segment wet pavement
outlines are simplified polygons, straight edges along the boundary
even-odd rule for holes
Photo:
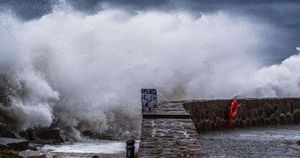
[[[196,157],[194,158],[202,157],[206,155],[206,153],[203,149],[198,138],[194,124],[190,118],[188,113],[186,112],[181,103],[164,103],[166,104],[161,104],[156,108],[155,108],[150,111],[145,110],[143,113],[142,131],[141,136],[141,141],[138,155],[139,157],[152,158],[159,158],[164,157],[168,158],[191,157]]]
[[[296,145],[296,141],[300,139],[300,125],[290,125],[288,126],[269,127],[265,127],[246,129],[237,129],[225,131],[213,132],[208,133],[200,135],[200,141],[203,147],[210,157],[290,157],[300,158],[300,146]]]

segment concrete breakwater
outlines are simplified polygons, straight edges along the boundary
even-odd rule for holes
[[[233,123],[233,128],[241,128],[246,127],[261,126],[276,125],[285,124],[300,123],[300,98],[257,98],[253,99],[236,99],[238,103],[238,111],[237,116]],[[206,100],[186,102],[182,105],[190,115],[191,118],[195,125],[196,129],[198,133],[216,130],[227,129],[228,119],[228,109],[233,99],[227,99],[221,100]]]

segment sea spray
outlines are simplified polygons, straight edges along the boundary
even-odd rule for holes
[[[10,117],[15,119],[13,124],[19,128],[46,127],[54,122],[75,140],[80,139],[80,134],[89,131],[100,138],[106,136],[117,139],[138,135],[141,122],[140,88],[156,88],[160,94],[160,100],[196,99],[207,98],[227,98],[237,95],[261,97],[274,96],[299,96],[299,68],[299,56],[294,56],[282,62],[282,64],[269,67],[262,67],[261,58],[256,55],[263,51],[262,47],[265,42],[273,39],[265,39],[265,34],[276,32],[272,27],[265,24],[252,21],[246,17],[232,16],[224,12],[195,16],[183,11],[173,12],[151,11],[143,11],[132,14],[123,10],[113,9],[104,9],[92,15],[88,15],[75,11],[68,7],[59,6],[52,12],[40,18],[29,21],[21,21],[8,13],[1,13],[0,32],[0,74],[6,79],[1,81],[2,88],[6,98],[10,99],[10,106],[1,107]]]

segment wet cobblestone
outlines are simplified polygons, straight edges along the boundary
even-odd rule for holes
[[[199,138],[194,125],[191,119],[183,119],[169,118],[167,119],[143,119],[142,126],[142,134],[141,141],[139,149],[139,157],[144,157],[151,158],[158,157],[156,158],[165,157],[171,158],[186,157],[201,157],[206,156],[206,154],[201,146],[198,138]],[[172,114],[185,115],[187,114],[183,108],[181,104],[169,104],[169,109],[167,103],[148,113],[152,113],[156,115],[161,114]]]

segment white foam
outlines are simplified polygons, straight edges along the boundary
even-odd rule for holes
[[[265,34],[275,33],[274,28],[238,15],[232,16],[224,12],[219,12],[212,14],[203,14],[199,18],[183,11],[174,12],[148,11],[131,14],[123,10],[111,9],[105,9],[92,15],[87,15],[74,11],[68,7],[60,6],[52,13],[31,21],[20,21],[11,15],[7,14],[1,14],[0,29],[0,74],[7,75],[11,83],[9,90],[14,101],[13,107],[16,112],[15,118],[20,117],[19,121],[23,128],[38,126],[49,126],[54,117],[58,118],[61,126],[73,127],[82,131],[87,130],[94,132],[103,133],[107,132],[118,137],[123,134],[135,136],[140,126],[140,89],[146,87],[157,88],[161,99],[170,100],[212,98],[227,98],[238,95],[262,97],[271,96],[300,96],[300,81],[299,56],[293,56],[287,59],[280,64],[269,67],[263,67],[259,64],[260,58],[253,55],[262,52],[262,48],[267,41]]]
[[[79,142],[74,144],[66,145],[67,144],[61,145],[46,145],[41,149],[45,151],[46,151],[62,153],[97,153],[108,154],[121,153],[126,152],[126,145],[124,142],[112,141],[100,141],[96,142]]]

